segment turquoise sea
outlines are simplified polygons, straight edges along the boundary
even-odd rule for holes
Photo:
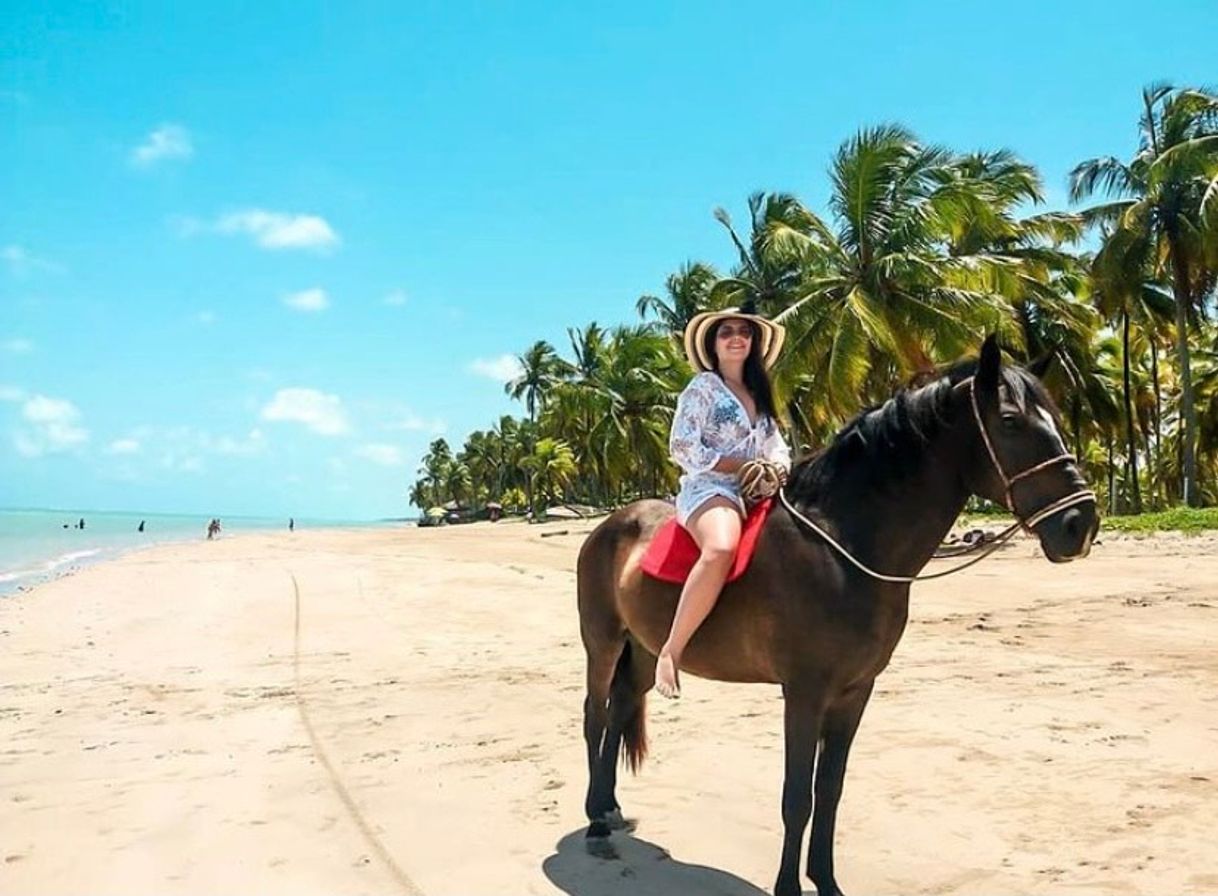
[[[127,551],[157,544],[205,539],[210,517],[197,514],[165,514],[32,509],[0,510],[0,596],[40,582],[84,565],[111,558]],[[288,518],[234,517],[220,517],[222,528],[221,537],[239,532],[287,530]],[[402,523],[297,519],[296,529],[398,525]],[[144,525],[144,532],[138,531],[141,521]],[[77,528],[83,519],[85,528]]]

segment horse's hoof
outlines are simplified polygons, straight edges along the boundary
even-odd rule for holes
[[[612,831],[633,831],[636,827],[636,822],[632,819],[626,819],[622,814],[620,808],[616,808],[602,815],[602,819]]]
[[[586,833],[586,839],[601,839],[609,837],[611,832],[611,827],[604,819],[598,819],[590,823]]]
[[[616,860],[620,859],[620,855],[610,839],[606,838],[594,838],[585,840],[585,847],[586,851],[589,855],[602,860]]]
[[[840,888],[835,881],[823,885],[817,884],[814,879],[813,883],[816,888],[817,896],[844,896]]]

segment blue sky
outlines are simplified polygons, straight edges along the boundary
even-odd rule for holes
[[[1066,172],[1084,157],[1132,152],[1140,87],[1156,79],[1196,85],[1217,82],[1218,6],[1210,2],[1122,3],[619,4],[610,12],[585,3],[28,3],[9,0],[0,41],[0,505],[364,519],[409,513],[404,496],[429,441],[441,435],[458,447],[466,434],[520,408],[502,393],[510,358],[541,337],[565,349],[568,326],[633,322],[635,300],[690,257],[730,266],[730,246],[710,210],[721,204],[740,217],[752,190],[790,190],[819,209],[831,152],[861,126],[897,120],[927,140],[961,150],[1007,147],[1041,168],[1051,205],[1064,206]]]

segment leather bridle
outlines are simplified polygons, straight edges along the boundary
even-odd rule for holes
[[[1016,508],[1013,491],[1016,484],[1062,463],[1076,463],[1076,458],[1067,452],[1036,464],[1012,476],[1007,474],[998,456],[982,417],[974,383],[975,377],[969,377],[956,386],[968,388],[973,414],[990,459],[1003,484],[1005,505],[1018,520],[1000,534],[977,556],[957,566],[930,574],[910,576],[891,575],[875,571],[860,561],[821,527],[793,506],[787,497],[785,487],[778,489],[778,499],[794,517],[818,534],[847,560],[864,573],[878,580],[896,583],[907,583],[944,577],[972,566],[992,553],[1021,528],[1035,536],[1034,527],[1059,512],[1083,503],[1096,503],[1095,491],[1080,488],[1071,493],[1040,508],[1025,518]]]
[[[1017,519],[1021,527],[1031,534],[1035,534],[1034,527],[1059,512],[1083,503],[1096,503],[1095,491],[1080,488],[1069,494],[1040,508],[1034,513],[1026,517],[1017,508],[1014,497],[1014,485],[1061,463],[1077,463],[1076,457],[1067,452],[1046,460],[1013,475],[1007,474],[998,456],[980,410],[974,376],[962,382],[967,385],[973,414],[990,459],[1004,486],[1004,504]]]

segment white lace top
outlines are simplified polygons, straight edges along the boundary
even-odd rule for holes
[[[724,457],[744,459],[766,459],[790,469],[790,451],[774,420],[760,413],[755,423],[751,423],[743,404],[715,372],[702,372],[695,376],[679,396],[670,437],[670,451],[673,458],[684,471],[676,501],[678,522],[684,525],[694,510],[711,497],[721,496],[735,502],[744,511],[735,473],[714,472],[713,468]]]

